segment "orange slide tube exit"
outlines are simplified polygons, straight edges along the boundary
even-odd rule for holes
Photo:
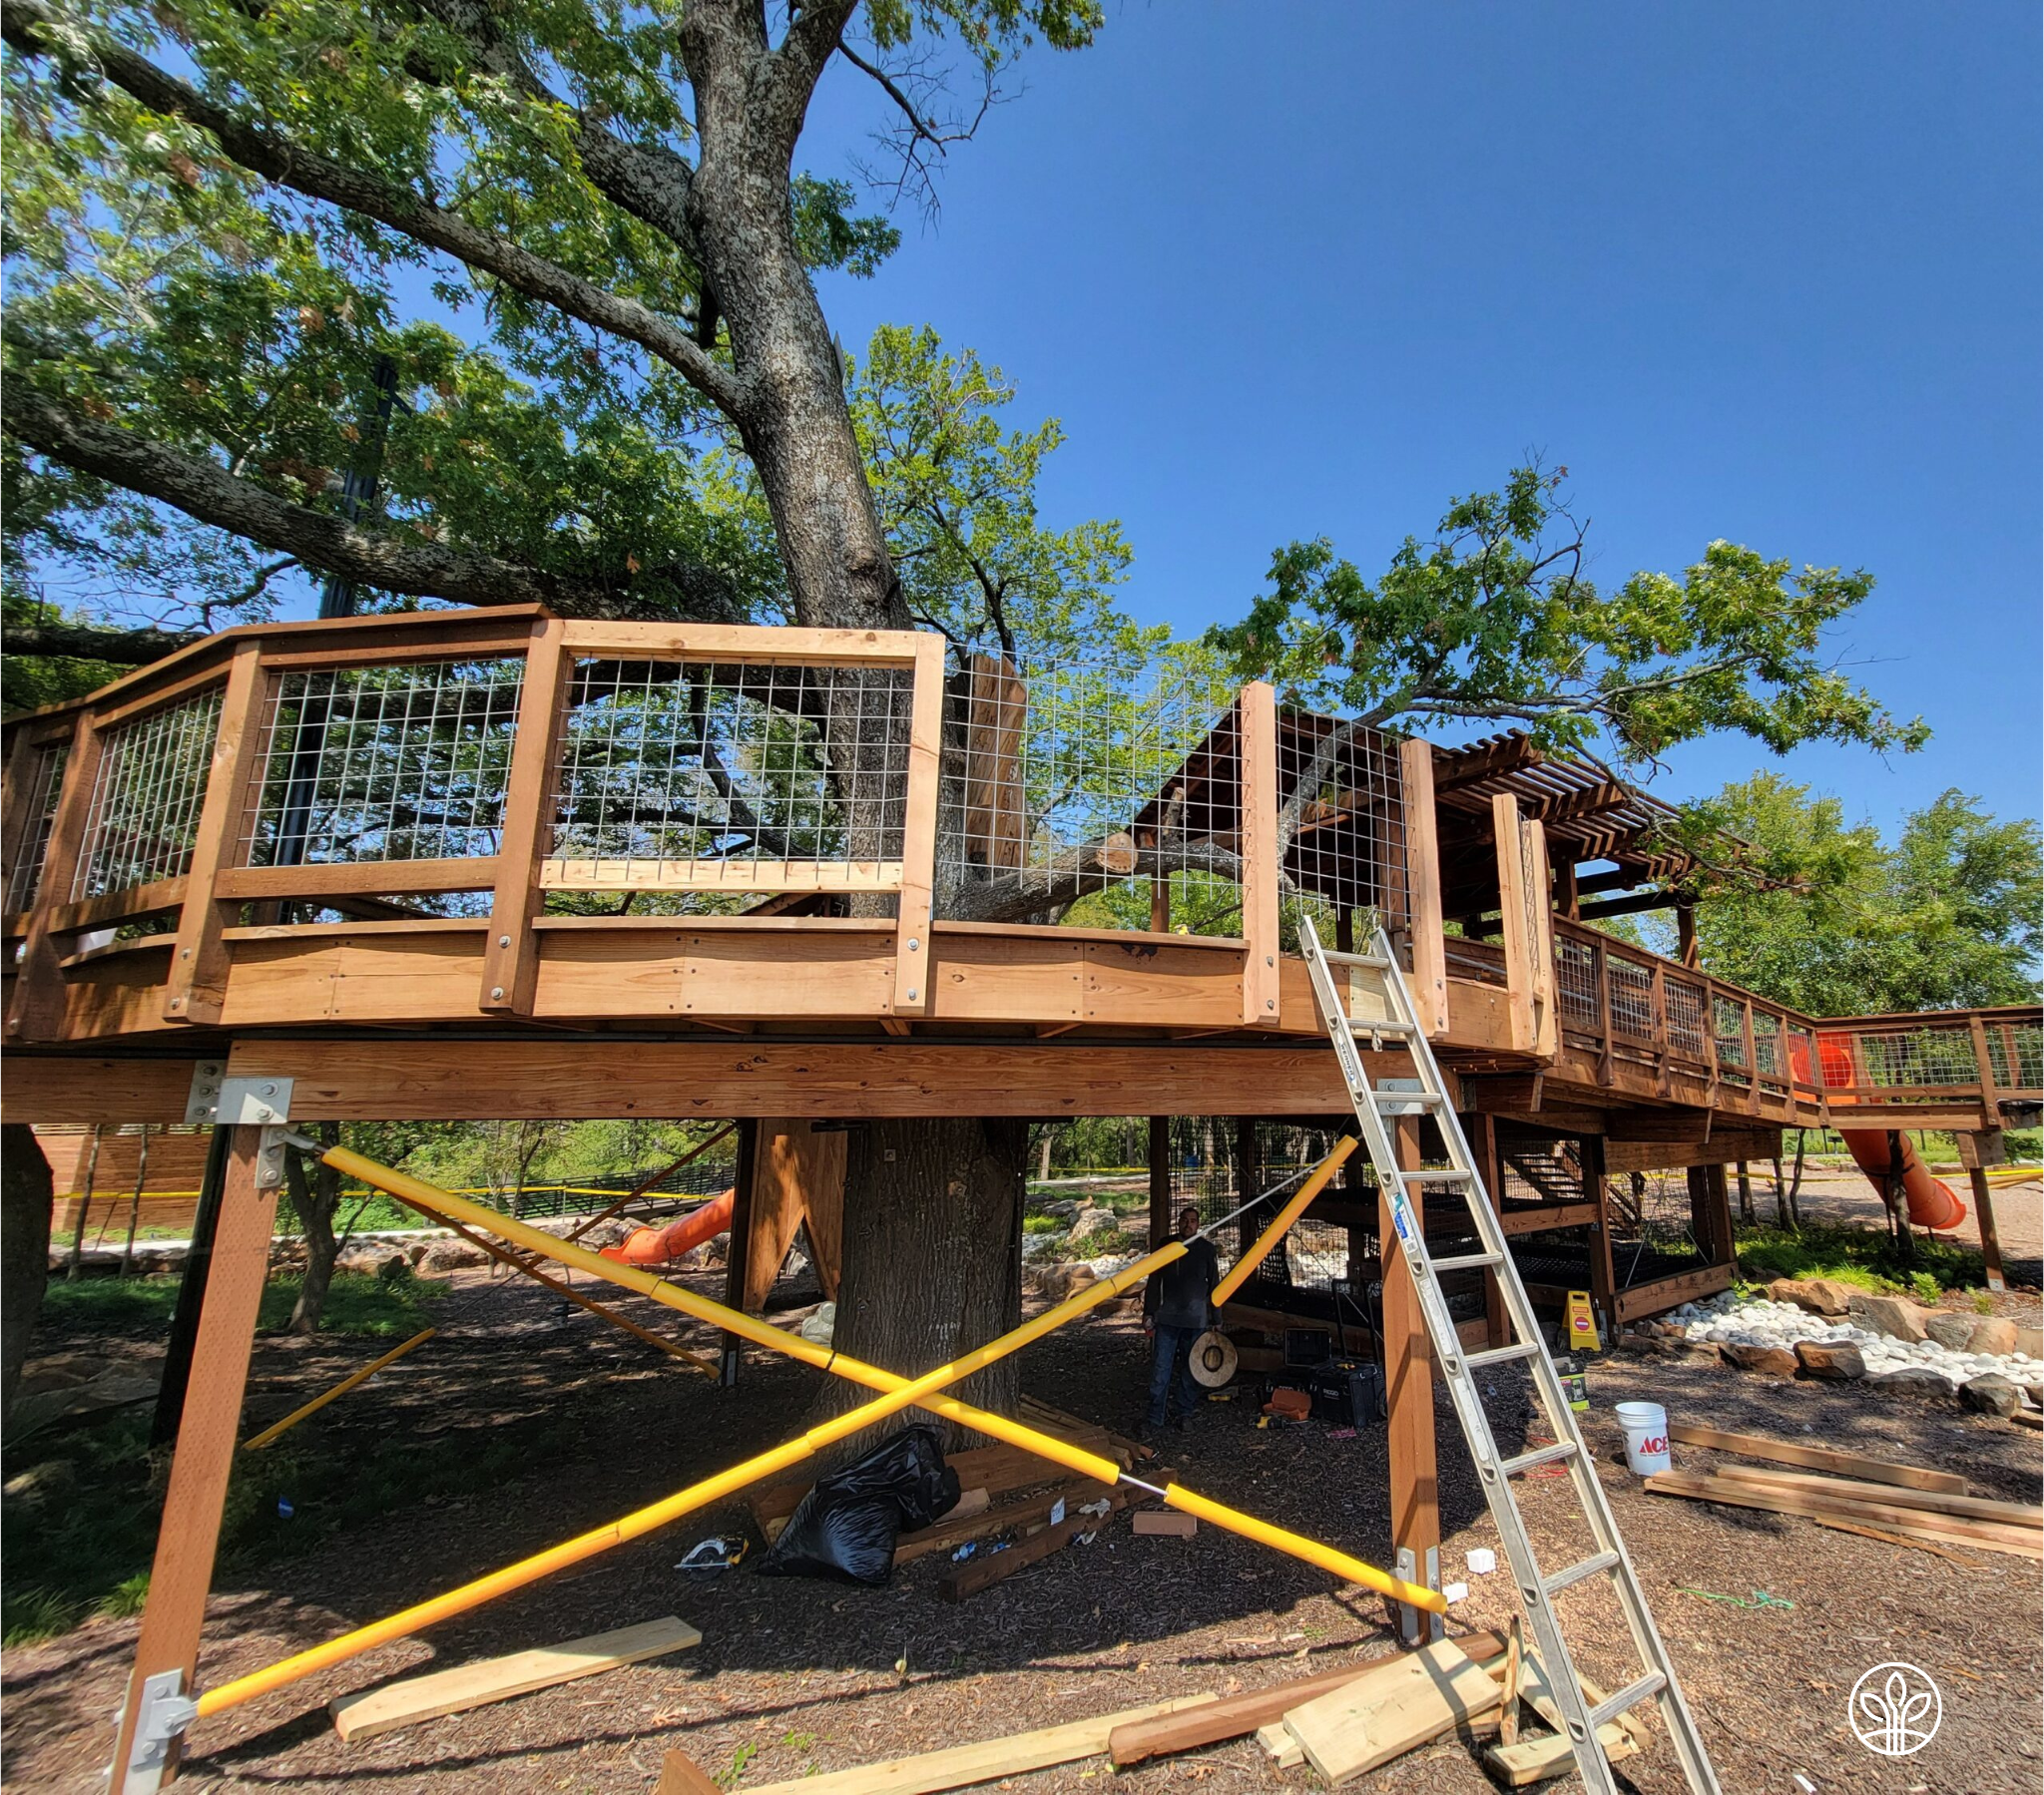
[[[1910,1223],[1935,1231],[1950,1231],[1963,1223],[1967,1215],[1966,1205],[1949,1185],[1931,1175],[1905,1134],[1896,1132],[1900,1147],[1900,1170]],[[1882,1128],[1851,1128],[1838,1125],[1837,1111],[1849,1107],[1849,1100],[1832,1099],[1833,1123],[1858,1166],[1879,1190],[1892,1170],[1889,1130]],[[1831,1091],[1845,1091],[1857,1084],[1850,1037],[1824,1036],[1816,1040],[1823,1085]],[[1806,1078],[1805,1054],[1798,1043],[1791,1056],[1797,1078]]]
[[[676,1221],[662,1228],[640,1227],[619,1244],[603,1248],[601,1256],[637,1267],[670,1263],[688,1251],[730,1228],[735,1204],[735,1188],[728,1190]]]

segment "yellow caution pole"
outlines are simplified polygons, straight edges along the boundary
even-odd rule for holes
[[[436,1335],[438,1328],[429,1326],[403,1343],[347,1376],[323,1393],[243,1443],[244,1451],[264,1448],[293,1427]]]
[[[1211,1299],[1216,1308],[1226,1303],[1276,1247],[1359,1144],[1354,1137],[1343,1135],[1293,1197],[1289,1199],[1256,1241],[1214,1289]]]
[[[300,1139],[295,1142],[337,1168],[373,1183],[417,1207],[462,1219],[520,1245],[630,1289],[760,1345],[873,1389],[896,1391],[907,1380],[662,1280],[649,1272],[615,1262],[343,1148]],[[1175,1482],[1180,1497],[1206,1505],[1197,1511],[1215,1525],[1253,1539],[1412,1606],[1443,1614],[1448,1604],[1439,1591],[1401,1579],[1375,1566],[1199,1498]],[[1165,1491],[1130,1476],[1116,1463],[1005,1417],[933,1392],[915,1401],[918,1406],[957,1424],[1033,1453],[1101,1483],[1124,1482],[1169,1501]],[[1135,1279],[1140,1267],[1170,1262],[1184,1246],[1177,1241],[1089,1291],[1099,1300]],[[1055,1309],[1022,1329],[1033,1339],[1061,1322]]]
[[[1075,1318],[1184,1254],[1185,1244],[1176,1240],[961,1359],[911,1380],[800,1338],[630,1266],[622,1265],[338,1146],[294,1138],[294,1143],[338,1169],[385,1189],[417,1207],[466,1221],[528,1249],[634,1290],[730,1332],[884,1393],[881,1397],[739,1466],[607,1526],[200,1696],[199,1715],[216,1713],[453,1615],[653,1530],[810,1456],[821,1447],[914,1404],[1106,1484],[1125,1482],[1219,1525],[1417,1607],[1444,1613],[1447,1603],[1438,1592],[1393,1576],[1378,1568],[1172,1486],[1165,1490],[1128,1475],[1116,1462],[1006,1418],[939,1394],[941,1386],[964,1378]]]

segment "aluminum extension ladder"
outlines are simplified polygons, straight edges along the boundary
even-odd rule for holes
[[[1309,917],[1300,921],[1304,951],[1316,997],[1414,1283],[1433,1353],[1446,1381],[1584,1783],[1596,1795],[1616,1795],[1617,1788],[1598,1729],[1649,1698],[1657,1700],[1690,1789],[1698,1795],[1719,1795],[1719,1784],[1656,1627],[1519,1276],[1389,942],[1380,929],[1366,954],[1323,950]],[[1594,1706],[1585,1696],[1552,1599],[1561,1590],[1599,1574],[1609,1576],[1645,1670],[1638,1678]],[[1563,1464],[1596,1551],[1557,1571],[1541,1571],[1510,1482],[1514,1475],[1551,1462]],[[1556,1443],[1509,1457],[1500,1455],[1476,1376],[1491,1366],[1523,1360]],[[1476,1269],[1493,1272],[1509,1317],[1513,1343],[1489,1350],[1464,1351],[1438,1282],[1441,1273]],[[1430,1257],[1408,1193],[1413,1184],[1453,1184],[1464,1198],[1481,1251],[1437,1259]],[[1438,1171],[1399,1168],[1389,1117],[1431,1116],[1446,1144],[1449,1166]],[[1417,1073],[1416,1088],[1371,1088],[1357,1038],[1406,1048]],[[1350,1001],[1343,1001],[1335,969],[1347,970]],[[1350,1015],[1357,997],[1380,1015]]]

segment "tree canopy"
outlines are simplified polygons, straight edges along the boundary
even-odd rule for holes
[[[1681,577],[1641,571],[1607,594],[1585,576],[1586,536],[1561,491],[1566,469],[1515,468],[1502,490],[1453,500],[1429,542],[1408,536],[1374,585],[1324,538],[1290,544],[1274,554],[1269,585],[1242,622],[1211,635],[1244,676],[1271,677],[1293,702],[1423,728],[1470,720],[1518,723],[1546,747],[1604,752],[1624,767],[1652,767],[1670,747],[1718,730],[1745,733],[1783,754],[1803,741],[1833,740],[1908,751],[1929,738],[1921,719],[1899,720],[1828,659],[1822,633],[1871,592],[1869,575],[1791,565],[1727,542],[1714,542]]]
[[[1766,771],[1726,786],[1702,811],[1755,845],[1777,889],[1721,888],[1697,909],[1698,950],[1708,970],[1759,993],[1818,1017],[2028,1003],[2036,998],[2044,860],[2036,821],[1996,819],[1956,788],[1906,816],[1891,843],[1871,823],[1849,823],[1839,801]]]

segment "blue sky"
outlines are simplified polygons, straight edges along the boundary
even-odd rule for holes
[[[1833,646],[1890,706],[1936,729],[1928,749],[1884,763],[1860,749],[1801,749],[1785,767],[1882,824],[1955,784],[2007,815],[2036,813],[2039,784],[2039,15],[2034,4],[1902,5],[1330,4],[1293,0],[1114,0],[1096,48],[1027,63],[1028,91],[952,155],[935,225],[904,215],[904,246],[873,281],[827,280],[824,302],[848,347],[881,321],[926,323],[1002,365],[1021,387],[1017,422],[1058,415],[1070,433],[1044,493],[1051,522],[1118,516],[1136,549],[1129,607],[1187,632],[1245,611],[1276,545],[1324,533],[1369,573],[1456,494],[1492,486],[1529,450],[1567,467],[1606,581],[1690,564],[1718,536],[1796,562],[1867,568],[1879,589]],[[841,173],[876,117],[863,84],[840,69],[821,93],[803,163]],[[1711,789],[1769,759],[1752,743],[1721,741],[1681,750],[1665,783],[1670,796]]]

